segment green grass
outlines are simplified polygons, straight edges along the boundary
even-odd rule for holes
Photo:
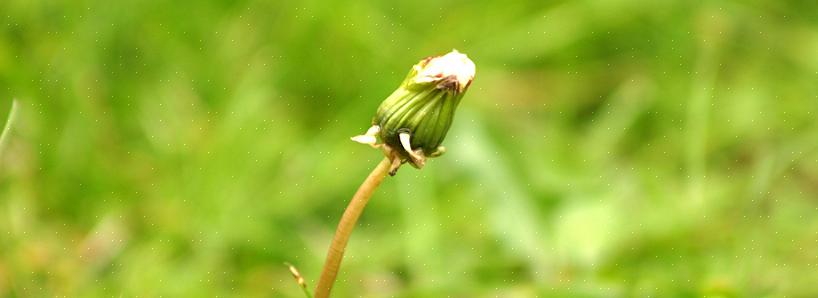
[[[300,290],[282,263],[294,263],[313,287],[338,218],[362,179],[382,157],[378,151],[348,140],[367,129],[379,103],[395,88],[416,60],[457,48],[477,63],[477,77],[461,104],[445,143],[447,155],[431,160],[421,172],[405,167],[375,194],[352,237],[334,293],[339,297],[809,297],[818,295],[818,216],[818,5],[803,1],[462,1],[360,2],[208,1],[193,3],[153,1],[46,1],[8,0],[0,2],[0,115],[6,116],[15,97],[19,110],[0,154],[0,297],[211,297],[300,297]]]

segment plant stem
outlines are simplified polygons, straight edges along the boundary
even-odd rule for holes
[[[315,298],[328,298],[335,280],[350,236],[360,215],[361,215],[372,194],[386,176],[390,168],[391,163],[389,159],[384,158],[370,174],[358,189],[342,216],[331,244],[315,292]]]

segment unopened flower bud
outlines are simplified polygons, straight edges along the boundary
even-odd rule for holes
[[[456,108],[474,78],[475,72],[475,65],[466,55],[454,50],[443,56],[425,58],[414,65],[400,86],[379,106],[371,128],[365,134],[351,138],[355,141],[383,148],[386,155],[393,160],[391,175],[393,174],[403,162],[408,162],[417,168],[422,168],[427,157],[439,156],[445,149],[440,146],[450,128]]]

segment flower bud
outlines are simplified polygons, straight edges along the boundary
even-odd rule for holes
[[[365,135],[353,137],[353,140],[383,148],[385,153],[393,162],[391,174],[404,162],[408,162],[417,168],[422,168],[426,158],[440,155],[445,149],[440,146],[450,128],[456,108],[474,78],[475,72],[475,65],[466,55],[454,50],[443,56],[425,58],[414,66],[402,83],[379,107],[373,121],[373,125]],[[378,138],[382,143],[378,144]]]

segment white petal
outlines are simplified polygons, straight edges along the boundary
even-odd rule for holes
[[[359,135],[351,138],[351,140],[362,144],[372,145],[376,145],[377,140],[375,136],[367,135]]]

